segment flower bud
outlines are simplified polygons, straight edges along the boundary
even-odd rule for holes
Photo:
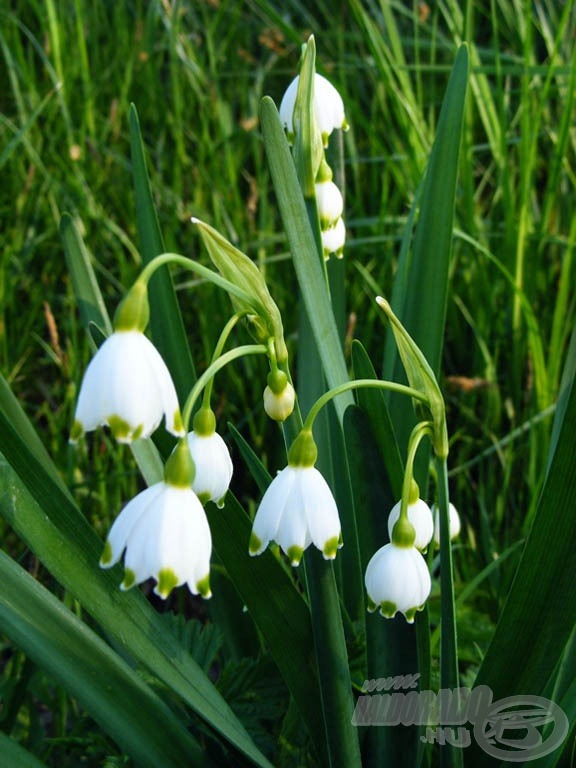
[[[281,422],[290,416],[293,411],[295,403],[296,395],[294,388],[288,380],[286,375],[283,371],[276,369],[268,374],[267,385],[264,391],[263,396],[264,408],[268,416],[274,420]]]
[[[450,501],[449,506],[449,523],[450,541],[454,540],[459,535],[461,528],[461,524],[459,514],[454,506]],[[439,509],[435,503],[432,508],[432,512],[434,520],[434,542],[438,548],[440,545],[440,532]]]

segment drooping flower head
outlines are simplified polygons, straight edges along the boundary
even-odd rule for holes
[[[333,253],[337,258],[342,258],[346,239],[346,228],[342,217],[340,217],[333,226],[321,231],[322,246],[324,258],[327,259]]]
[[[195,467],[195,474],[192,487],[202,503],[213,501],[221,508],[224,504],[224,500],[229,487],[233,472],[233,465],[227,445],[222,438],[215,430],[215,416],[210,408],[201,408],[194,417],[193,431],[188,434],[188,444]]]
[[[329,136],[334,129],[340,129],[347,130],[348,126],[346,119],[342,98],[336,88],[325,78],[321,75],[315,73],[314,80],[314,106],[316,118],[324,146],[327,146]],[[296,76],[287,89],[281,101],[279,111],[280,119],[286,131],[289,143],[293,142],[295,133],[294,120],[294,112],[298,88],[299,76]]]
[[[175,587],[186,583],[191,592],[207,598],[211,596],[209,579],[211,548],[211,534],[203,507],[191,486],[194,469],[186,440],[181,440],[167,463],[164,480],[144,490],[126,505],[111,527],[100,562],[101,567],[108,568],[118,563],[124,553],[125,575],[120,589],[125,590],[150,578],[156,579],[155,593],[165,599]]]
[[[296,394],[293,387],[285,373],[278,369],[274,369],[268,374],[266,387],[263,394],[263,402],[265,411],[270,418],[276,421],[282,422],[291,415],[294,409]]]
[[[455,506],[449,501],[449,533],[451,541],[459,536],[461,528],[460,516]],[[439,509],[435,503],[432,508],[432,513],[434,517],[434,541],[436,546],[440,547],[440,532]]]
[[[380,609],[380,613],[387,618],[393,618],[397,612],[403,613],[408,623],[413,623],[416,612],[422,608],[430,593],[431,587],[430,575],[424,558],[415,547],[402,547],[391,542],[380,548],[373,556],[367,566],[365,574],[365,584],[369,600],[369,610]]]
[[[293,566],[298,565],[305,549],[312,543],[321,550],[325,559],[334,559],[338,548],[342,546],[341,528],[336,503],[326,480],[314,466],[317,452],[311,433],[303,429],[290,448],[288,465],[274,479],[263,496],[254,520],[249,548],[251,556],[260,554],[272,540],[279,544]]]
[[[115,323],[115,330],[100,347],[86,369],[80,389],[70,440],[75,443],[86,431],[93,430],[102,425],[109,426],[115,438],[120,442],[128,443],[136,439],[150,436],[159,425],[164,415],[167,430],[177,436],[182,436],[184,432],[177,395],[169,372],[160,354],[143,332],[148,316],[138,305],[144,303],[147,307],[147,297],[142,295],[142,287],[137,283],[120,306]]]

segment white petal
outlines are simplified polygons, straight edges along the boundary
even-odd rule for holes
[[[324,230],[334,226],[343,213],[343,199],[342,194],[336,185],[333,181],[325,181],[315,184],[315,192],[318,211],[322,228]]]
[[[108,388],[110,371],[116,364],[118,357],[117,350],[122,343],[117,334],[111,334],[103,343],[87,366],[82,382],[76,409],[75,419],[83,425],[85,431],[89,431],[104,423],[110,411],[110,400]]]
[[[302,474],[305,470],[298,468],[292,468],[294,473],[294,480],[289,494],[287,498],[276,536],[274,538],[288,556],[291,548],[296,548],[302,552],[307,548],[311,541],[305,511],[305,504],[303,496]],[[293,565],[298,564],[299,559],[291,561]]]
[[[150,506],[154,504],[163,491],[164,483],[160,482],[144,490],[131,500],[122,510],[114,522],[107,537],[107,542],[111,549],[112,559],[108,562],[101,565],[109,568],[119,561],[136,524]]]
[[[331,134],[334,128],[347,128],[343,102],[337,89],[325,78],[319,74],[315,74],[314,85],[314,105],[317,123],[324,140]],[[279,114],[282,124],[287,132],[289,140],[293,137],[294,131],[293,117],[297,94],[299,75],[289,85],[280,103]]]
[[[341,257],[344,249],[346,238],[346,228],[342,217],[340,217],[335,224],[335,225],[321,232],[321,236],[324,255],[326,258],[333,252],[337,257]]]
[[[147,437],[156,429],[165,413],[168,427],[173,429],[175,414],[179,412],[175,390],[168,371],[161,357],[153,345],[140,331],[121,331],[113,334],[104,342],[88,366],[82,384],[76,411],[76,420],[82,424],[86,432],[100,425],[109,423],[115,418],[120,419],[128,425],[129,431],[122,441],[130,442],[136,429],[141,430],[140,436]]]
[[[280,523],[285,511],[296,477],[294,467],[287,466],[272,480],[261,501],[254,519],[252,533],[261,541],[261,546],[255,554],[262,552],[271,540],[277,541],[277,535]]]
[[[178,400],[175,388],[169,371],[163,359],[158,351],[152,343],[148,342],[146,356],[150,368],[150,372],[156,384],[158,395],[165,418],[166,429],[173,434],[177,436],[184,436],[183,426],[175,423],[175,417],[180,414]],[[149,340],[142,336],[147,341]]]
[[[449,528],[450,540],[454,539],[459,535],[461,528],[461,523],[459,513],[453,504],[449,501]],[[436,504],[432,506],[432,511],[434,518],[434,539],[436,546],[440,546],[440,532],[439,509]]]
[[[404,612],[412,610],[422,605],[429,595],[431,587],[430,575],[424,559],[415,547],[401,548],[389,543],[376,552],[368,564],[365,575],[365,582],[367,593],[376,605],[386,602],[394,604],[398,611]]]
[[[414,527],[416,535],[414,546],[420,550],[425,550],[432,538],[434,531],[434,525],[432,513],[428,505],[422,499],[418,499],[413,503],[408,505],[407,512],[409,520]],[[392,532],[394,525],[400,516],[401,502],[398,502],[392,509],[388,518],[388,531],[390,539],[392,540]]]
[[[302,495],[311,541],[323,552],[326,543],[332,539],[340,537],[341,529],[337,506],[331,490],[322,474],[315,467],[310,467],[303,471],[302,481]]]
[[[192,432],[188,434],[188,443],[195,466],[195,475],[192,487],[196,494],[201,497],[205,497],[219,504],[228,490],[233,472],[233,465],[227,445],[219,434],[215,432],[209,436],[203,436]]]

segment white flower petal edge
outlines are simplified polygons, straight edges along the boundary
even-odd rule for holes
[[[224,504],[224,499],[229,487],[233,472],[233,465],[227,445],[217,431],[208,436],[200,435],[190,431],[188,435],[188,443],[193,461],[195,465],[195,475],[192,487],[202,503],[213,501],[221,508]]]
[[[426,549],[432,539],[434,531],[434,525],[432,513],[428,505],[422,499],[418,499],[413,503],[408,505],[407,512],[409,520],[414,527],[416,534],[414,545],[418,550],[422,551]],[[392,540],[392,532],[394,525],[400,516],[401,502],[398,502],[392,509],[388,518],[388,531],[390,539]]]
[[[210,530],[203,507],[191,488],[178,487],[160,482],[140,493],[123,509],[111,528],[100,563],[101,567],[108,568],[118,562],[125,549],[125,576],[120,588],[127,589],[149,578],[156,579],[155,593],[165,599],[173,588],[186,583],[193,594],[200,594],[206,598],[210,598],[209,574],[212,543]]]
[[[312,543],[321,550],[325,559],[334,559],[337,550],[342,544],[340,523],[337,508],[331,490],[320,472],[313,467],[295,467],[288,465],[276,476],[266,491],[255,516],[250,543],[250,554],[255,555],[261,553],[272,540],[278,543],[293,565],[298,565],[305,549]]]
[[[365,574],[365,586],[374,611],[378,606],[382,615],[390,619],[398,612],[402,612],[409,623],[413,623],[416,611],[422,608],[430,593],[431,587],[431,578],[424,558],[415,547],[404,548],[388,543],[378,550],[368,563]]]
[[[108,425],[119,442],[129,442],[140,437],[149,437],[158,426],[164,414],[167,430],[178,436],[184,435],[176,392],[169,372],[160,354],[146,336],[138,331],[116,331],[103,343],[86,369],[79,394],[71,440],[75,442],[85,431],[90,431],[101,425]]]

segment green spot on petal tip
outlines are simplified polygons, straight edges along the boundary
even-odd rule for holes
[[[287,551],[287,555],[293,567],[297,567],[301,560],[303,553],[303,549],[296,545],[289,547]]]
[[[252,532],[250,537],[249,548],[249,554],[253,556],[259,554],[262,548],[262,543],[258,536]]]
[[[397,612],[397,608],[396,604],[389,601],[383,601],[380,605],[380,614],[386,618],[393,618]]]
[[[178,578],[173,570],[169,568],[164,568],[159,571],[157,579],[157,584],[155,591],[161,598],[166,599],[170,593],[178,584]]]
[[[108,567],[111,563],[113,554],[111,545],[109,541],[106,541],[104,547],[99,563],[100,567],[104,568]]]
[[[136,574],[130,569],[126,569],[125,572],[124,578],[120,586],[122,590],[126,591],[135,585],[136,581]]]
[[[326,542],[322,551],[325,559],[330,560],[335,559],[338,549],[342,545],[340,536],[329,539],[327,542]]]
[[[196,588],[201,596],[205,599],[209,599],[212,595],[211,591],[209,578],[209,574],[208,574],[196,584]]]

